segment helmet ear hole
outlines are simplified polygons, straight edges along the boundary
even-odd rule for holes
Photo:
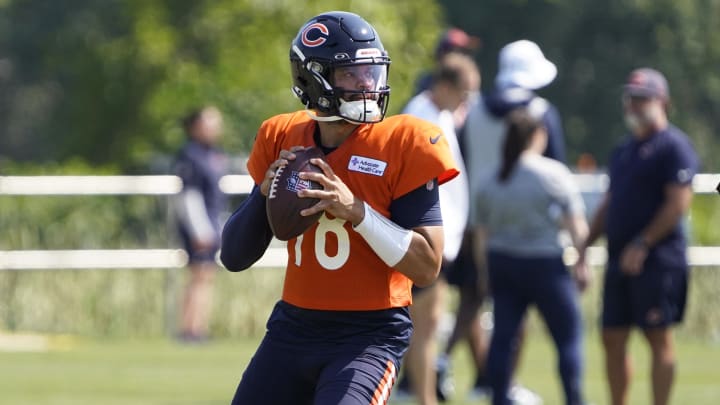
[[[325,97],[320,97],[318,100],[318,104],[321,108],[325,108],[326,109],[330,107],[330,101]]]
[[[308,70],[315,73],[322,74],[324,73],[324,69],[322,64],[313,61],[308,64]]]

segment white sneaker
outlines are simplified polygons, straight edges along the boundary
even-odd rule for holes
[[[466,402],[490,401],[492,397],[492,390],[488,387],[475,387],[468,393]]]
[[[450,363],[448,358],[444,356],[440,356],[436,361],[435,369],[436,371],[436,396],[439,402],[443,403],[449,401],[455,394],[455,387],[450,368]]]
[[[542,405],[543,401],[541,397],[536,393],[527,388],[520,385],[515,385],[511,387],[509,393],[509,397],[512,401],[513,405]]]

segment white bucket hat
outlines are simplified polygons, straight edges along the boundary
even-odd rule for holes
[[[557,68],[553,63],[546,59],[538,45],[532,41],[526,40],[520,40],[511,43],[502,48],[499,55],[499,72],[496,78],[496,85],[501,88],[514,87],[519,87],[532,90],[541,88],[551,83],[557,75]]]

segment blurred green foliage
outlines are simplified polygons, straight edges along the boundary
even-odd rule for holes
[[[705,246],[720,245],[720,228],[714,225],[720,223],[720,202],[717,195],[713,194],[705,194],[703,195],[695,195],[693,201],[690,213],[690,227],[691,243],[696,245]]]
[[[38,0],[3,0],[0,9],[0,156],[14,160],[49,162],[78,157],[95,165],[112,165],[123,171],[146,171],[155,154],[166,154],[183,142],[178,119],[191,108],[203,104],[216,104],[225,112],[229,131],[224,143],[234,154],[247,151],[262,120],[271,115],[302,107],[289,93],[288,47],[299,26],[315,13],[335,9],[354,11],[366,17],[377,28],[393,60],[390,78],[394,93],[390,111],[395,114],[409,97],[418,72],[429,66],[437,37],[446,24],[458,26],[482,38],[483,46],[477,57],[484,74],[484,89],[490,88],[497,68],[497,50],[512,40],[527,38],[537,41],[559,68],[557,81],[541,92],[557,104],[564,118],[571,162],[582,152],[592,152],[601,164],[624,131],[620,117],[620,86],[631,69],[643,65],[655,66],[668,76],[673,97],[671,119],[691,135],[702,157],[705,171],[720,171],[720,161],[712,158],[720,152],[720,71],[720,0],[610,0],[605,2],[560,0],[397,0],[392,2],[339,0],[173,0],[80,0],[69,2]]]
[[[391,80],[394,101],[390,109],[397,112],[408,97],[419,70],[428,64],[441,24],[441,8],[432,0],[363,1],[341,0],[172,0],[80,0],[69,2],[38,0],[6,0],[0,4],[0,154],[10,159],[49,162],[78,157],[96,165],[113,165],[124,171],[145,171],[155,153],[169,153],[184,140],[177,120],[189,110],[201,104],[215,104],[224,112],[227,126],[226,147],[234,153],[248,149],[261,122],[272,115],[303,108],[291,95],[288,57],[290,42],[304,22],[320,12],[336,9],[358,12],[375,26],[392,58]]]
[[[172,323],[166,324],[167,311],[178,313],[176,308],[166,308],[166,294],[174,294],[178,300],[182,292],[181,286],[188,274],[182,269],[154,270],[136,269],[132,270],[60,270],[50,271],[0,272],[0,330],[45,332],[104,337],[155,337],[164,335]],[[220,271],[216,280],[211,330],[214,337],[261,337],[265,331],[265,325],[274,305],[280,297],[284,273],[282,269],[254,268],[238,274]],[[720,282],[720,268],[693,268],[689,292],[687,312],[679,333],[687,338],[702,341],[720,342],[720,296],[716,293]],[[601,304],[602,269],[597,268],[594,283],[581,299],[585,330],[588,334],[597,333]],[[546,330],[534,309],[531,325],[532,330]],[[448,310],[453,310],[457,302],[456,290],[452,290]],[[178,276],[178,283],[169,282],[168,277]]]
[[[483,47],[478,57],[483,73],[483,87],[486,91],[493,85],[499,49],[509,42],[524,38],[537,42],[550,60],[558,65],[558,79],[540,93],[557,104],[565,125],[570,163],[574,162],[580,152],[593,153],[601,166],[606,163],[611,149],[624,133],[620,102],[621,86],[632,69],[643,66],[655,67],[667,76],[670,86],[672,100],[670,119],[691,136],[700,154],[706,172],[720,171],[720,114],[720,31],[720,0],[610,0],[606,1],[584,0],[484,0],[480,1],[442,0],[449,22],[483,39]]]

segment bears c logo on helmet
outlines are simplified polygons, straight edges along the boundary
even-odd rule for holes
[[[316,47],[321,45],[326,42],[329,35],[329,30],[324,24],[316,22],[307,26],[303,31],[301,38],[303,44],[308,47]],[[315,39],[310,39],[309,36],[310,32],[314,30],[319,30],[320,32]]]

